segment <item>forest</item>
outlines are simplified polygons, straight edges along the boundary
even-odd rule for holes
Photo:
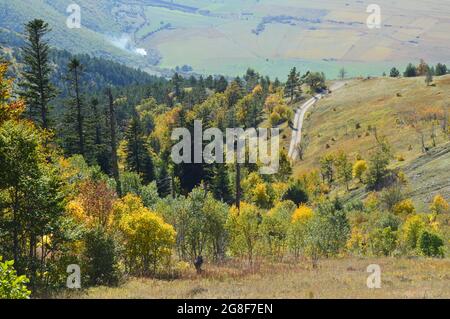
[[[340,256],[420,256],[439,259],[448,256],[449,205],[444,195],[435,195],[426,212],[418,212],[411,199],[405,196],[405,173],[392,167],[395,151],[388,138],[372,127],[373,145],[370,156],[351,156],[343,150],[323,154],[316,169],[297,177],[293,173],[293,164],[284,148],[280,150],[280,169],[275,175],[260,175],[259,164],[202,164],[174,163],[170,156],[174,142],[170,137],[174,128],[188,128],[192,133],[195,120],[201,120],[205,128],[249,128],[291,125],[294,104],[328,88],[324,73],[308,71],[301,75],[294,67],[284,82],[264,76],[250,68],[243,76],[234,78],[214,75],[184,77],[176,72],[170,79],[153,76],[108,60],[52,49],[47,41],[51,31],[44,20],[33,20],[26,24],[25,42],[0,62],[0,298],[23,298],[53,296],[67,288],[68,266],[79,265],[81,272],[81,287],[118,286],[131,277],[148,277],[166,280],[180,278],[186,268],[194,268],[199,277],[210,265],[220,265],[231,260],[243,267],[253,269],[262,261],[274,264],[304,260],[315,269],[324,260]],[[448,69],[442,63],[433,68],[422,61],[419,66],[409,65],[403,77],[426,76],[426,84],[431,85],[434,77],[446,74]],[[448,117],[438,110],[427,114],[439,134],[449,139]],[[350,185],[356,185],[368,193],[365,199],[349,199]],[[394,67],[389,76],[400,77],[400,72]]]

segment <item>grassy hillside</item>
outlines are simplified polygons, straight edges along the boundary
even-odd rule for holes
[[[394,79],[390,78],[360,79],[350,81],[346,86],[320,101],[307,116],[304,134],[307,134],[310,141],[304,160],[296,162],[295,175],[301,174],[319,166],[319,159],[323,154],[344,150],[353,161],[359,153],[363,159],[367,157],[376,144],[374,127],[379,136],[386,135],[395,156],[392,166],[402,168],[410,179],[412,193],[419,205],[425,199],[429,201],[434,192],[441,192],[446,198],[450,198],[450,174],[448,170],[449,150],[448,135],[444,133],[438,123],[434,126],[437,148],[433,149],[432,133],[433,127],[432,121],[416,120],[435,113],[444,116],[449,113],[450,85],[450,76],[436,77],[433,86],[426,87],[423,77]],[[422,154],[421,132],[423,134],[426,147],[430,148],[429,154]]]

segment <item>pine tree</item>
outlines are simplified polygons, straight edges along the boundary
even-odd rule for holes
[[[288,77],[288,79],[286,83],[285,90],[286,94],[290,97],[291,104],[292,103],[297,94],[301,94],[301,90],[300,85],[301,85],[300,78],[300,73],[298,73],[296,67],[294,67],[291,71]]]
[[[400,76],[400,73],[398,69],[394,67],[393,67],[390,72],[390,77],[391,77],[395,78]]]
[[[37,19],[29,22],[26,26],[26,33],[27,43],[22,49],[23,59],[25,66],[23,74],[23,81],[20,85],[22,90],[20,94],[26,101],[28,108],[28,116],[40,124],[42,128],[47,129],[50,127],[49,112],[49,101],[56,96],[56,90],[49,80],[52,72],[49,59],[49,47],[48,42],[44,40],[45,35],[50,31],[48,24],[42,20]]]
[[[76,135],[77,135],[76,150],[75,152],[80,154],[84,156],[86,155],[85,151],[84,120],[85,116],[84,111],[84,103],[82,94],[81,89],[81,84],[80,80],[83,71],[83,67],[77,58],[73,58],[70,62],[68,66],[69,72],[68,81],[69,79],[71,97],[69,114],[68,112],[67,116],[71,119],[68,120],[74,120]]]
[[[136,114],[131,121],[127,131],[126,130],[125,139],[127,142],[126,158],[127,166],[128,170],[133,171],[141,175],[145,184],[149,183],[155,179],[153,162],[150,154],[145,142],[141,123],[139,118],[137,114]]]
[[[232,200],[231,195],[230,182],[226,165],[222,164],[215,164],[212,170],[211,190],[215,198],[218,200],[229,203]]]
[[[157,175],[157,182],[158,194],[163,198],[168,196],[172,193],[173,189],[172,180],[168,170],[166,164],[163,163],[160,168]]]
[[[116,113],[114,105],[114,101],[111,88],[108,88],[106,92],[108,99],[109,105],[108,116],[109,114],[110,133],[111,158],[112,174],[116,182],[116,190],[119,195],[122,195],[118,163],[117,149],[117,145],[116,128],[117,124]]]

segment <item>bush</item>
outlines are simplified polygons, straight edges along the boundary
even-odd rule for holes
[[[402,189],[400,185],[396,184],[384,190],[381,194],[380,200],[383,208],[391,212],[394,212],[396,207],[401,212],[403,212],[402,209],[411,210],[411,205],[413,209],[412,202],[404,201],[403,203],[404,197]]]
[[[30,281],[24,276],[17,276],[16,270],[13,268],[14,262],[12,261],[6,261],[2,263],[2,258],[0,255],[0,299],[28,299],[31,293],[32,292],[28,290],[26,284]]]
[[[431,257],[444,257],[444,242],[442,238],[438,235],[427,231],[423,231],[419,236],[417,245],[421,253],[426,256]]]
[[[296,180],[290,184],[288,189],[284,195],[282,200],[289,200],[296,204],[297,206],[308,202],[309,198],[306,188],[300,180]]]
[[[230,236],[230,248],[233,255],[242,257],[246,257],[251,265],[253,264],[253,259],[256,253],[256,247],[257,243],[260,238],[260,225],[262,221],[262,217],[259,210],[256,206],[242,202],[239,209],[234,206],[231,208],[226,225]]]
[[[355,178],[361,181],[363,176],[367,169],[367,165],[366,161],[363,160],[359,160],[354,164],[353,169],[353,178]]]
[[[394,214],[395,214],[398,216],[407,216],[412,214],[415,212],[415,208],[413,203],[412,200],[408,199],[407,199],[395,204],[395,205],[393,209]]]
[[[416,249],[418,240],[421,234],[425,229],[425,224],[422,217],[419,215],[413,215],[408,217],[403,225],[401,230],[402,234],[402,240],[406,247],[410,249]]]
[[[292,216],[291,221],[288,232],[288,238],[289,247],[294,254],[295,257],[297,258],[304,249],[305,247],[305,234],[307,227],[308,222],[313,218],[314,214],[312,209],[304,205],[297,208]]]
[[[397,246],[397,236],[396,232],[389,227],[381,229],[377,229],[370,234],[368,242],[372,254],[376,256],[390,256]]]
[[[337,255],[345,246],[349,237],[350,229],[349,222],[344,211],[336,209],[336,204],[332,202],[326,202],[319,205],[318,211],[307,224],[305,235],[305,249],[312,261],[314,266],[316,266],[319,256],[328,257]]]
[[[122,233],[124,241],[124,249],[127,265],[130,271],[142,275],[147,275],[151,274],[155,275],[160,266],[170,258],[175,241],[176,234],[174,228],[168,224],[157,214],[144,207],[140,198],[133,195],[127,195],[122,201],[116,204],[116,220],[118,220],[118,228]]]
[[[441,214],[445,213],[449,211],[449,205],[447,201],[440,195],[436,195],[433,200],[432,204],[430,205],[430,209],[433,213],[437,214]]]
[[[118,249],[115,241],[112,235],[111,235],[101,227],[98,227],[89,231],[85,235],[85,244],[84,257],[85,269],[89,285],[115,285],[119,283],[120,273],[118,267]]]

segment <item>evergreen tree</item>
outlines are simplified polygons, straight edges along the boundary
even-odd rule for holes
[[[69,74],[68,78],[71,90],[71,96],[70,107],[71,109],[68,115],[72,119],[74,119],[75,129],[77,136],[77,145],[76,152],[84,156],[85,156],[85,152],[84,119],[85,116],[84,111],[84,103],[81,88],[80,78],[83,70],[83,67],[77,59],[73,58],[70,62],[68,66],[69,70]]]
[[[183,96],[183,82],[184,80],[182,76],[181,76],[177,73],[175,73],[172,78],[171,82],[172,82],[174,96],[179,100],[181,100]]]
[[[133,171],[141,175],[144,183],[147,184],[155,179],[154,172],[154,167],[152,159],[148,149],[146,145],[145,138],[143,134],[142,127],[139,117],[136,114],[131,121],[125,135],[125,140],[127,141],[126,160],[128,170]]]
[[[166,164],[162,163],[157,175],[157,182],[158,194],[163,198],[167,197],[167,196],[171,195],[173,190],[172,179],[170,175]]]
[[[227,89],[228,85],[228,83],[224,76],[221,76],[216,82],[215,86],[216,92],[221,93],[222,93]]]
[[[218,200],[229,203],[232,200],[231,195],[230,182],[228,173],[226,165],[222,164],[215,164],[212,173],[211,187],[214,197]]]
[[[417,68],[411,63],[409,63],[404,73],[404,76],[407,77],[416,77],[417,75]]]
[[[52,71],[49,59],[49,47],[48,42],[44,40],[45,35],[50,31],[48,24],[42,20],[37,19],[30,22],[26,25],[26,34],[27,42],[22,51],[25,67],[22,75],[24,80],[20,85],[22,90],[20,94],[26,101],[28,108],[28,116],[42,126],[42,128],[47,129],[50,127],[49,112],[49,101],[56,96],[56,90],[50,81]]]
[[[400,76],[400,73],[398,69],[394,67],[390,70],[390,77],[391,77],[395,78]]]
[[[288,79],[286,83],[285,90],[286,95],[291,98],[290,99],[291,103],[293,102],[295,97],[300,94],[301,94],[301,87],[300,74],[297,70],[295,66],[291,71],[288,77]]]
[[[447,74],[448,70],[447,71],[447,66],[444,64],[438,63],[435,68],[435,75],[437,76],[441,76]]]
[[[108,88],[106,92],[108,97],[109,107],[108,113],[109,117],[108,121],[110,125],[110,135],[111,157],[111,162],[112,174],[116,182],[116,190],[119,195],[122,195],[120,178],[118,165],[117,146],[117,141],[116,132],[117,130],[116,125],[117,127],[116,111],[114,105],[114,101],[111,88]]]

